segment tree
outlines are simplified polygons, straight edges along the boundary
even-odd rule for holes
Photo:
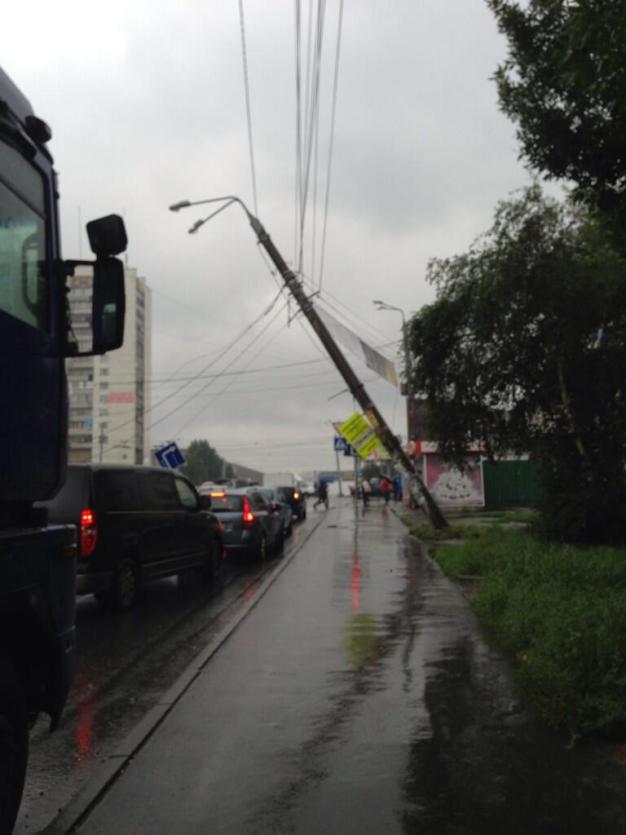
[[[461,465],[471,441],[482,441],[490,457],[509,452],[530,452],[542,465],[546,489],[544,521],[551,534],[576,539],[624,539],[626,532],[626,290],[624,257],[613,248],[609,234],[600,222],[570,202],[563,205],[545,198],[536,184],[516,198],[498,205],[492,229],[465,254],[429,263],[428,278],[437,287],[437,301],[421,309],[410,324],[410,346],[415,357],[413,387],[429,397],[429,422],[447,457]]]
[[[185,451],[185,457],[187,462],[183,470],[184,473],[194,484],[198,485],[205,481],[212,481],[223,477],[224,462],[213,447],[205,440],[193,440]]]
[[[551,178],[568,180],[576,184],[576,197],[606,214],[617,227],[621,237],[626,228],[626,66],[623,56],[626,39],[626,6],[622,0],[531,0],[522,6],[515,0],[487,0],[509,44],[508,56],[495,73],[502,110],[517,124],[522,153],[533,167]]]

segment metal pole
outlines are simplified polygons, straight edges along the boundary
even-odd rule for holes
[[[412,389],[412,369],[411,365],[407,323],[403,311],[400,311],[402,316],[402,322],[403,344],[406,382],[407,400],[407,444],[412,440],[410,436],[411,432],[411,419],[413,394]]]
[[[339,496],[341,497],[343,496],[342,487],[342,481],[340,465],[339,457],[339,453],[337,449],[335,449],[337,474],[339,490]]]
[[[435,500],[420,477],[398,439],[387,425],[383,417],[339,348],[323,322],[293,271],[289,268],[260,221],[247,211],[250,223],[257,236],[259,241],[280,273],[285,283],[318,336],[385,448],[393,459],[399,461],[404,468],[417,483],[424,498],[430,519],[434,527],[441,529],[449,526]]]
[[[354,501],[355,519],[358,519],[358,467],[357,465],[358,457],[356,453],[353,453],[354,471]]]

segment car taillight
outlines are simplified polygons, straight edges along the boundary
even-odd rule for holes
[[[84,557],[90,556],[94,552],[97,541],[97,529],[95,512],[90,508],[81,510],[80,525],[80,555]]]
[[[252,511],[250,503],[248,498],[245,495],[243,498],[243,523],[244,527],[250,527],[256,520],[256,516]]]

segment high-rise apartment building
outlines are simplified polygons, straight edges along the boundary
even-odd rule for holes
[[[139,464],[148,463],[150,455],[149,419],[145,416],[150,406],[151,346],[151,294],[144,278],[137,275],[136,269],[125,267],[126,307],[124,343],[121,348],[101,356],[68,358],[67,365],[70,409],[69,410],[69,463],[97,462]],[[90,268],[77,268],[75,276],[71,279],[70,301],[74,334],[79,344],[88,345],[90,340],[91,278]]]

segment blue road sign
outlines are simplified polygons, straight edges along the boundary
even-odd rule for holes
[[[158,462],[161,467],[173,469],[184,465],[186,461],[181,451],[175,442],[171,442],[153,451]]]
[[[344,438],[337,435],[334,439],[334,451],[339,452],[345,453],[349,451],[349,447],[348,441]]]

